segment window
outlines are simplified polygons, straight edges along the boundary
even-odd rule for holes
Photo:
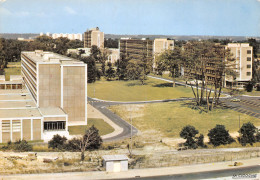
[[[247,72],[247,76],[250,76],[251,74],[251,72]]]
[[[251,65],[247,65],[247,68],[251,68]]]
[[[54,121],[56,122],[51,121],[49,122],[44,122],[44,130],[65,130],[65,121]]]
[[[251,57],[247,57],[247,61],[251,61]]]
[[[247,50],[247,54],[251,54],[251,50]]]

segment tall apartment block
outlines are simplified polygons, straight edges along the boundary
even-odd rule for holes
[[[253,48],[251,45],[250,47],[248,43],[230,43],[225,47],[231,50],[231,52],[234,59],[235,57],[235,61],[234,63],[236,74],[237,74],[235,80],[233,77],[227,76],[225,77],[225,81],[227,86],[236,85],[241,86],[239,85],[243,85],[246,82],[250,81],[252,78],[252,70],[253,52]]]
[[[120,57],[125,56],[125,57],[129,57],[130,59],[141,60],[145,57],[148,58],[153,59],[153,40],[145,39],[135,39],[125,38],[121,38],[119,44],[119,49],[120,47],[119,53],[120,51]]]
[[[173,50],[174,48],[174,40],[168,40],[165,38],[161,38],[163,39],[155,39],[154,41],[154,45],[153,50],[154,48],[154,54],[157,55],[161,53],[166,50]]]
[[[104,48],[104,32],[101,32],[98,27],[94,28],[90,28],[92,29],[86,31],[85,33],[84,31],[84,48],[91,48],[91,46],[95,45],[100,48]]]
[[[154,59],[153,68],[157,67],[156,66],[156,56],[160,55],[160,54],[166,50],[173,50],[174,48],[174,40],[169,40],[165,38],[157,38],[154,40],[153,49],[154,55]]]

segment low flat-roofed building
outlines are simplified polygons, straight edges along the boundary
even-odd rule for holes
[[[22,79],[20,75],[10,75],[10,81],[6,81],[5,79],[5,75],[0,75],[0,89],[22,89]]]
[[[0,93],[0,143],[5,143],[9,141],[14,141],[22,139],[30,141],[35,140],[43,140],[43,118],[41,114],[33,101],[30,96],[30,94],[22,92],[20,94],[16,92],[12,94],[13,93],[7,92],[11,90],[2,90]]]
[[[51,139],[54,135],[59,134],[63,136],[69,137],[68,126],[68,115],[59,107],[54,107],[38,108],[32,98],[29,92],[23,89],[23,91],[17,92],[14,90],[1,90],[0,93],[0,143],[5,143],[9,141],[15,141],[21,139],[30,140],[42,140],[47,141]]]

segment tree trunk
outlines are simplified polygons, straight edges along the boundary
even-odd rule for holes
[[[85,158],[84,151],[81,151],[81,161],[84,161]]]

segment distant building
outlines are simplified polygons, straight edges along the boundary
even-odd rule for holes
[[[119,49],[115,48],[108,48],[108,50],[110,53],[108,56],[108,62],[111,62],[113,65],[118,59],[119,61]]]
[[[95,45],[100,48],[104,48],[104,32],[101,32],[97,26],[96,28],[92,28],[88,30],[85,32],[84,33],[84,48],[91,48],[91,46]]]
[[[156,61],[156,56],[160,55],[163,52],[167,50],[173,50],[174,48],[174,40],[169,40],[165,38],[156,38],[154,41],[153,49],[154,55],[154,59],[153,68],[155,68],[156,64],[155,59]]]
[[[146,38],[140,39],[122,38],[121,37],[119,44],[120,57],[125,56],[123,57],[128,57],[129,59],[138,60],[142,60],[144,57],[147,58],[153,59],[153,40],[145,39]]]
[[[230,49],[231,52],[235,61],[233,65],[235,66],[235,70],[237,74],[235,78],[234,78],[230,76],[225,76],[225,81],[227,86],[231,86],[236,85],[241,86],[252,79],[252,72],[253,52],[253,48],[251,45],[250,47],[248,43],[230,43],[225,47],[229,49]]]
[[[82,34],[78,33],[79,34],[69,34],[65,33],[67,34],[59,33],[54,33],[53,35],[52,33],[52,38],[55,39],[62,37],[68,38],[70,40],[78,40],[82,41]]]
[[[167,40],[166,38],[158,39],[157,38],[154,40],[154,44],[153,51],[154,49],[154,54],[157,55],[161,53],[166,50],[173,50],[174,48],[174,40]]]

